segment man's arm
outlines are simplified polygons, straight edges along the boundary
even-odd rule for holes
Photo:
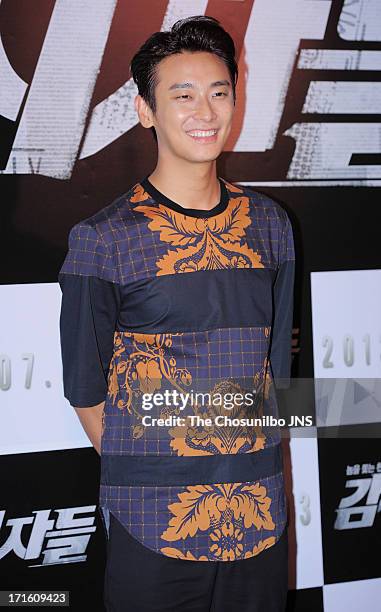
[[[101,402],[101,403],[91,407],[74,407],[83,428],[98,454],[101,455],[101,442],[102,422],[102,418],[105,402],[106,401]]]
[[[93,227],[83,221],[71,228],[69,235],[69,249],[58,277],[62,293],[61,313],[59,322],[63,371],[63,381],[64,395],[75,410],[83,428],[98,454],[101,454],[102,420],[108,387],[108,371],[113,352],[115,328],[121,300],[120,288],[117,282],[117,270],[108,248],[103,239]]]

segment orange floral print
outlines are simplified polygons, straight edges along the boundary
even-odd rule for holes
[[[160,240],[178,248],[169,248],[166,254],[156,262],[158,269],[157,276],[167,274],[234,268],[263,268],[260,255],[247,245],[245,229],[252,223],[249,214],[249,198],[245,196],[231,197],[227,207],[224,212],[209,218],[191,217],[173,210],[162,204],[155,206],[142,205],[136,206],[133,210],[141,212],[152,221],[147,225],[151,230],[159,232]],[[141,199],[146,199],[140,195]]]
[[[150,196],[149,195],[143,188],[140,184],[137,184],[134,188],[133,193],[134,191],[134,195],[130,198],[130,201],[134,203],[143,201],[147,200]]]
[[[130,413],[134,413],[138,421],[142,420],[141,415],[135,406],[141,406],[141,394],[146,393],[152,393],[157,389],[161,389],[163,379],[180,391],[185,393],[185,388],[191,384],[192,376],[186,368],[177,368],[176,359],[165,354],[172,345],[172,336],[181,334],[144,334],[140,333],[115,331],[114,336],[114,350],[109,369],[108,378],[108,392],[114,405],[117,400],[117,407],[121,410],[126,409]],[[144,434],[142,425],[138,423],[133,430],[133,436],[137,438]],[[121,389],[125,390],[125,399],[121,398]]]
[[[211,403],[198,410],[196,405],[195,411],[203,420],[210,419],[211,425],[194,426],[190,424],[186,426],[177,426],[169,429],[169,434],[172,439],[170,443],[171,448],[176,451],[179,456],[200,456],[218,454],[232,454],[252,452],[256,452],[264,448],[267,437],[260,425],[250,426],[245,425],[220,427],[215,424],[215,419],[219,416],[226,416],[226,410],[222,403],[215,405]],[[256,391],[254,404],[250,409],[250,417],[263,417],[263,399],[267,397],[268,385],[268,378],[264,367],[253,379]],[[225,379],[217,383],[210,392],[211,397],[223,396],[228,393],[240,394],[244,395],[245,391],[240,384],[229,379]],[[228,414],[230,419],[248,419],[247,407],[236,403]]]
[[[276,539],[274,536],[270,536],[264,540],[260,540],[258,544],[254,546],[252,550],[251,551],[247,551],[244,556],[245,559],[249,558],[258,554],[263,550],[269,548],[273,545],[275,544]]]
[[[266,488],[258,482],[251,484],[242,483],[188,486],[184,492],[178,494],[179,502],[171,504],[168,508],[173,515],[168,524],[168,528],[162,533],[161,538],[166,541],[173,542],[195,536],[198,531],[209,531],[210,544],[209,549],[212,557],[218,560],[233,560],[256,554],[255,550],[245,551],[243,541],[243,530],[253,526],[257,529],[275,530],[275,525],[269,510],[272,499],[266,495]],[[174,556],[176,549],[172,548],[162,548],[162,552]]]

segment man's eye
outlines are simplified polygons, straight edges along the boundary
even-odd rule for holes
[[[218,97],[224,97],[228,95],[226,92],[218,91],[220,92],[215,92],[215,94],[214,95]]]
[[[191,97],[187,94],[182,94],[184,95],[177,96],[176,99],[184,99],[189,98]]]

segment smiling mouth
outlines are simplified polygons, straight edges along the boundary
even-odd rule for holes
[[[206,143],[211,142],[215,142],[217,138],[217,134],[218,130],[216,129],[213,129],[209,130],[193,130],[186,132],[187,134],[195,140],[199,142],[203,142]]]

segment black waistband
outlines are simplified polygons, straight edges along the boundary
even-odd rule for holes
[[[198,457],[110,455],[102,454],[101,461],[101,484],[105,485],[126,486],[180,486],[185,485],[250,482],[277,474],[283,469],[283,464],[281,444],[276,445],[251,453],[244,453],[232,455],[214,455]]]

